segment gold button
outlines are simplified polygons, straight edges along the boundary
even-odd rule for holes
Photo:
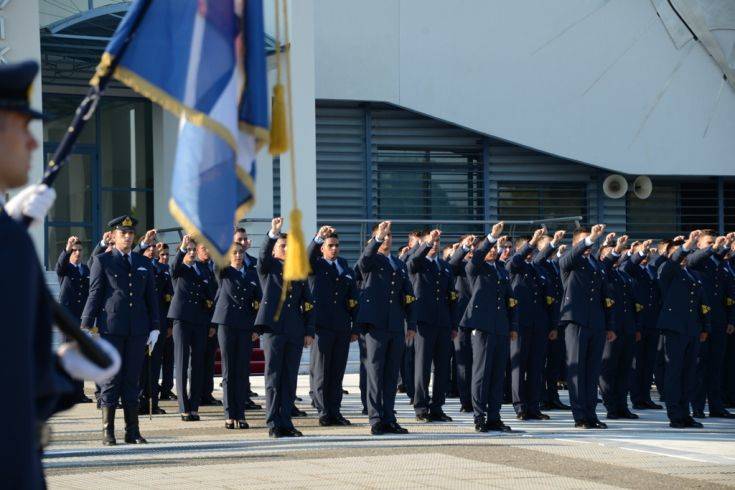
[[[129,306],[132,307],[133,305],[133,303],[129,303]]]

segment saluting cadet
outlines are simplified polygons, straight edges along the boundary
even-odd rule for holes
[[[725,269],[728,274],[728,291],[730,291],[726,298],[726,304],[731,307],[735,306],[735,240],[723,259]],[[726,369],[724,378],[723,404],[727,407],[735,407],[735,369]],[[727,346],[725,358],[725,366],[735,366],[735,334],[730,334],[727,338]]]
[[[358,344],[360,365],[359,374],[359,385],[362,410],[362,415],[368,415],[367,404],[367,380],[366,361],[365,332],[358,326],[357,332],[358,334]],[[362,274],[359,268],[359,262],[356,262],[354,267],[356,287],[358,291],[358,308],[359,306],[359,298],[362,293],[362,287],[363,279]]]
[[[631,276],[616,267],[624,252],[629,237],[625,235],[618,238],[614,250],[611,246],[604,247],[601,251],[602,264],[606,271],[607,283],[609,287],[611,301],[606,304],[616,326],[616,338],[605,343],[599,380],[599,384],[608,419],[635,419],[639,417],[628,409],[627,400],[630,382],[634,347],[641,339],[640,311],[644,308],[636,296],[636,287]]]
[[[3,421],[0,431],[0,474],[8,486],[36,489],[45,488],[41,459],[43,448],[39,435],[41,427],[51,415],[72,405],[68,375],[78,379],[95,379],[99,381],[115,373],[120,366],[117,351],[105,341],[98,342],[109,354],[114,364],[107,370],[100,369],[83,357],[74,343],[62,343],[55,356],[51,349],[52,334],[48,292],[34,245],[23,223],[24,217],[32,218],[32,226],[42,222],[55,199],[55,192],[44,184],[27,186],[5,204],[5,193],[26,184],[31,163],[31,155],[38,145],[29,128],[31,120],[44,118],[42,114],[30,108],[29,97],[38,66],[36,62],[28,62],[0,65],[0,238],[0,260],[3,264],[3,273],[0,277],[0,310],[3,316],[3,341],[0,345],[0,387],[13,398],[0,405],[0,417]],[[66,373],[57,368],[58,360]]]
[[[211,313],[214,297],[207,283],[209,277],[196,258],[197,244],[189,235],[185,235],[175,257],[171,272],[174,283],[174,294],[169,310],[168,318],[173,320],[173,330],[175,361],[175,373],[179,410],[182,421],[200,421],[198,410],[200,403],[205,371],[204,362],[204,353],[207,337],[215,334],[215,329],[210,325]],[[187,390],[187,380],[190,367],[190,385]]]
[[[122,368],[118,374],[108,381],[100,385],[103,416],[103,444],[113,446],[116,442],[114,430],[115,409],[121,396],[125,422],[125,443],[139,444],[147,442],[140,434],[138,423],[138,400],[140,375],[146,346],[153,350],[159,335],[159,307],[154,276],[147,259],[132,251],[137,220],[125,214],[110,221],[107,225],[114,229],[115,246],[111,253],[98,255],[91,268],[89,296],[82,315],[81,322],[83,327],[90,328],[96,324],[101,336],[115,346],[122,358]]]
[[[693,417],[703,419],[705,400],[708,402],[709,416],[721,418],[735,418],[734,414],[725,409],[722,394],[725,350],[728,336],[735,332],[735,311],[732,305],[727,305],[727,298],[731,296],[726,290],[727,275],[720,254],[727,245],[727,237],[715,237],[713,230],[703,230],[696,244],[698,250],[691,250],[686,243],[682,251],[687,254],[687,267],[699,274],[711,312],[709,316],[711,330],[706,342],[701,345],[697,367],[697,388],[692,399]]]
[[[66,247],[61,253],[56,264],[56,272],[60,287],[59,302],[79,321],[89,292],[89,267],[82,262],[83,247],[77,236],[71,236],[67,241]],[[74,381],[77,403],[89,403],[93,401],[84,394],[84,381]]]
[[[697,376],[696,364],[699,350],[708,337],[710,329],[710,308],[706,301],[706,294],[702,282],[688,266],[688,257],[700,236],[701,232],[695,229],[684,245],[673,252],[671,259],[663,263],[659,272],[659,280],[662,296],[662,307],[658,322],[659,329],[662,331],[666,365],[664,374],[665,398],[667,413],[672,428],[701,428],[702,424],[694,420],[689,411]]]
[[[613,341],[616,337],[613,324],[606,316],[606,287],[599,263],[590,257],[592,246],[601,236],[606,226],[599,224],[593,226],[590,232],[579,230],[574,232],[572,249],[560,258],[560,267],[564,289],[564,297],[561,308],[561,322],[566,325],[565,338],[567,361],[567,380],[571,405],[576,427],[605,429],[607,425],[600,421],[596,414],[597,396],[597,385],[605,341]]]
[[[162,277],[163,284],[163,302],[159,304],[161,308],[160,315],[163,324],[166,325],[166,335],[162,342],[162,355],[161,378],[159,400],[175,400],[178,398],[172,392],[174,384],[174,356],[173,327],[172,320],[168,319],[168,314],[174,291],[169,262],[170,253],[168,244],[160,242],[155,245],[158,250],[158,263],[159,273]]]
[[[216,325],[210,321],[210,324],[215,329],[210,329],[205,345],[204,372],[200,405],[204,406],[213,405],[222,405],[221,401],[213,397],[214,383],[214,376],[216,357],[216,352],[219,347],[216,331]],[[210,297],[215,299],[218,287],[215,265],[211,259],[207,247],[200,242],[197,246],[197,255],[198,269],[203,273],[204,281],[209,290]],[[208,311],[210,320],[213,312],[213,308]]]
[[[629,259],[622,263],[619,268],[635,279],[636,295],[641,302],[642,308],[639,313],[641,328],[641,340],[635,343],[634,352],[634,361],[631,379],[630,396],[634,409],[660,409],[664,407],[653,402],[650,394],[658,347],[660,333],[657,326],[661,305],[661,296],[657,278],[658,273],[651,261],[656,255],[650,254],[652,240],[646,240],[642,244],[634,243],[629,252]]]
[[[439,257],[441,230],[434,230],[421,236],[421,243],[408,259],[408,271],[416,301],[414,308],[416,313],[417,329],[414,339],[415,358],[414,397],[414,408],[417,421],[426,422],[453,421],[450,417],[444,413],[443,407],[448,389],[450,362],[449,356],[452,337],[456,336],[456,326],[453,322],[454,316],[453,306],[456,299],[451,272],[447,263]],[[429,396],[429,384],[433,365],[434,370],[433,393]]]
[[[266,419],[270,437],[299,437],[304,435],[292,425],[292,414],[296,394],[299,364],[304,347],[311,347],[314,337],[313,303],[307,283],[299,280],[284,285],[283,274],[283,262],[286,256],[287,242],[287,235],[280,233],[284,218],[278,217],[272,220],[271,227],[261,248],[257,267],[263,294],[263,299],[255,323],[262,331],[261,340],[265,355]]]
[[[233,242],[240,243],[243,249],[243,265],[248,280],[256,282],[260,286],[257,270],[257,259],[247,252],[252,247],[252,242],[249,238],[246,229],[238,226],[234,229]],[[262,409],[261,405],[254,403],[250,397],[259,396],[251,390],[250,380],[249,376],[245,378],[247,398],[245,404],[245,411]]]
[[[384,221],[373,228],[373,236],[368,242],[358,262],[363,280],[357,322],[365,333],[368,416],[372,435],[381,435],[387,433],[404,434],[409,432],[397,423],[394,410],[398,374],[406,339],[414,338],[416,327],[415,315],[412,305],[415,299],[405,264],[391,255],[392,236],[390,221]]]
[[[309,284],[315,305],[315,338],[310,356],[312,385],[314,404],[319,414],[319,422],[320,426],[341,425],[350,425],[350,421],[344,418],[340,411],[342,396],[342,382],[347,364],[350,342],[357,340],[357,329],[352,323],[358,304],[358,295],[353,272],[345,259],[339,257],[339,237],[332,227],[322,226],[308,248],[308,252],[312,271],[309,277]]]
[[[531,239],[519,241],[516,246],[516,251],[505,267],[510,273],[513,296],[518,302],[518,310],[519,326],[517,338],[510,342],[512,398],[517,418],[521,420],[548,420],[550,417],[540,411],[540,406],[547,341],[556,339],[557,331],[552,326],[549,310],[551,306],[546,297],[552,298],[548,293],[546,279],[541,276],[531,262],[531,256],[546,229],[542,228],[535,231]]]
[[[173,292],[170,277],[159,265],[157,254],[159,250],[156,242],[157,230],[148,230],[137,247],[141,254],[150,261],[149,265],[154,275],[159,308],[159,333],[164,336],[161,341],[156,343],[153,349],[146,353],[141,374],[140,385],[141,393],[139,405],[139,414],[147,414],[150,408],[151,414],[166,414],[165,410],[159,407],[159,377],[162,361],[162,352],[164,348],[164,341],[168,328],[168,321],[166,317]]]
[[[472,253],[476,239],[474,235],[462,236],[459,245],[452,254],[448,262],[455,278],[454,286],[458,296],[455,306],[452,324],[459,326],[472,293],[472,287],[466,272],[466,264]],[[471,329],[459,328],[457,335],[453,340],[457,369],[457,385],[460,401],[460,412],[467,413],[473,413],[471,392],[472,356]]]
[[[399,372],[399,380],[398,391],[406,393],[410,404],[414,403],[415,389],[416,362],[415,359],[415,342],[414,338],[406,339],[405,347]],[[408,237],[407,245],[401,249],[398,258],[402,262],[407,263],[412,254],[414,253],[420,244],[424,231],[416,229],[409,232]]]
[[[511,428],[502,422],[500,416],[506,367],[509,354],[509,341],[517,339],[518,320],[517,303],[513,296],[508,276],[500,273],[502,267],[497,261],[499,251],[504,246],[506,238],[500,236],[505,225],[501,222],[494,225],[491,231],[474,250],[472,257],[466,266],[467,274],[472,286],[472,294],[459,326],[472,331],[473,364],[472,369],[472,401],[474,412],[475,430],[479,432],[499,431],[508,433]]]
[[[230,265],[219,272],[220,285],[217,293],[216,304],[211,321],[218,326],[218,334],[222,358],[222,378],[223,400],[226,429],[245,429],[249,427],[245,419],[245,406],[248,400],[247,383],[253,341],[257,340],[258,336],[254,329],[254,323],[262,295],[259,283],[249,276],[243,263],[244,251],[240,243],[234,242],[231,254]]]
[[[558,259],[566,249],[566,245],[559,244],[565,235],[565,230],[557,230],[553,237],[545,236],[540,239],[537,245],[538,252],[534,257],[532,263],[542,277],[546,282],[547,295],[545,299],[547,303],[550,322],[550,327],[557,332],[555,338],[550,331],[547,347],[546,363],[545,363],[541,398],[542,402],[540,408],[545,409],[569,410],[571,407],[561,402],[558,392],[557,383],[561,379],[565,361],[564,328],[559,325],[560,309],[563,298],[563,288],[558,263]]]

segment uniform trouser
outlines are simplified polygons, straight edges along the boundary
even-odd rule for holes
[[[601,369],[599,379],[599,385],[604,404],[609,414],[619,413],[628,410],[627,399],[630,386],[632,360],[636,343],[634,333],[619,334],[613,342],[606,341],[603,349]]]
[[[175,361],[175,375],[178,398],[179,411],[182,413],[197,412],[200,404],[204,371],[204,353],[208,331],[208,325],[193,323],[181,320],[174,320],[173,332]],[[189,366],[191,366],[190,385],[187,390],[187,382]]]
[[[725,365],[730,367],[726,368],[724,374],[724,383],[723,402],[727,402],[732,405],[735,401],[735,335],[727,335],[727,344],[725,358]]]
[[[226,420],[245,420],[245,405],[248,399],[245,380],[249,377],[249,368],[252,349],[252,330],[240,327],[232,327],[224,325],[218,325],[218,340],[221,347],[222,368],[223,407]]]
[[[472,406],[471,388],[472,368],[472,331],[469,329],[460,328],[453,342],[457,367],[457,385],[461,406],[467,408]]]
[[[513,405],[516,413],[525,412],[529,414],[537,414],[540,410],[540,404],[543,381],[543,371],[548,339],[548,324],[541,323],[519,329],[517,340],[510,342],[511,370],[511,388]]]
[[[665,357],[664,336],[660,330],[659,334],[654,371],[655,382],[659,396],[660,401],[665,401],[665,372],[666,366]]]
[[[635,343],[633,369],[631,377],[630,395],[631,401],[635,404],[644,404],[648,402],[652,402],[650,394],[652,379],[656,361],[660,332],[655,329],[648,328],[643,332],[641,341]]]
[[[547,340],[547,349],[546,364],[544,370],[544,384],[542,396],[543,401],[549,403],[559,401],[557,383],[562,377],[563,366],[565,361],[564,328],[557,328],[558,335],[555,340]]]
[[[100,385],[101,407],[116,407],[118,399],[122,397],[122,404],[124,408],[134,407],[137,411],[139,387],[139,381],[145,353],[145,347],[148,335],[125,336],[102,334],[101,336],[115,347],[119,353],[122,361],[120,369],[113,377]]]
[[[360,334],[358,340],[359,355],[360,359],[359,382],[360,394],[362,406],[364,410],[367,410],[367,381],[366,360],[367,352],[366,354],[365,338],[365,334]]]
[[[448,343],[449,359],[449,379],[447,389],[447,396],[451,395],[457,398],[458,394],[457,371],[457,362],[456,355],[453,343],[450,338],[450,342]]]
[[[213,335],[212,337],[207,337],[206,341],[204,363],[204,376],[201,396],[204,400],[212,397],[214,386],[214,379],[216,356],[216,352],[219,346],[217,335]]]
[[[429,413],[437,414],[442,413],[442,408],[445,402],[449,378],[450,363],[449,350],[451,339],[449,327],[438,326],[420,322],[417,328],[417,332],[414,338],[415,360],[414,389],[414,410],[417,415],[425,415]],[[432,362],[434,366],[434,377],[433,390],[430,398],[429,391],[432,369]]]
[[[170,393],[174,385],[174,344],[173,335],[158,341],[162,343],[162,353],[161,386],[160,393]]]
[[[146,405],[148,399],[153,399],[153,406],[157,406],[160,392],[159,381],[159,377],[162,359],[163,340],[156,342],[153,350],[149,356],[148,349],[145,350],[145,355],[140,378],[140,398],[145,400]]]
[[[289,430],[294,428],[291,419],[291,415],[295,400],[300,360],[302,355],[304,336],[292,336],[268,332],[260,336],[265,355],[265,376],[266,423],[269,428],[277,428]]]
[[[596,408],[597,402],[597,384],[600,373],[602,354],[605,342],[605,331],[601,328],[586,327],[571,322],[566,326],[565,339],[567,364],[567,380],[574,421],[592,421],[597,420]]]
[[[664,350],[664,356],[666,365],[664,387],[665,385],[667,415],[671,421],[682,421],[690,417],[689,404],[695,388],[696,378],[696,366],[700,343],[697,335],[687,335],[670,332],[666,332],[662,335]]]
[[[713,324],[708,339],[700,346],[697,367],[697,375],[696,388],[692,402],[692,410],[703,410],[706,400],[709,406],[709,413],[724,411],[723,394],[723,372],[726,368],[724,363],[727,339],[725,324],[717,325]]]
[[[342,383],[347,363],[350,344],[350,331],[339,331],[317,328],[311,352],[311,383],[313,392],[312,397],[320,417],[334,417],[339,414],[342,397]]]
[[[412,401],[415,397],[415,390],[416,362],[415,358],[416,356],[415,337],[414,339],[406,340],[400,367],[400,377],[406,391],[406,394]]]
[[[471,335],[472,355],[472,374],[471,393],[474,415],[476,419],[485,417],[489,422],[500,421],[500,409],[502,404],[505,374],[509,352],[509,335],[499,335],[478,330],[473,330]]]
[[[405,347],[405,335],[403,331],[391,332],[370,327],[365,335],[366,356],[367,392],[368,413],[370,425],[381,423],[389,424],[396,421],[394,410],[397,382],[402,355]]]

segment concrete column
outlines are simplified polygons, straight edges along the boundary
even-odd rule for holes
[[[292,82],[293,131],[294,135],[293,148],[296,158],[296,175],[298,203],[303,213],[303,229],[307,237],[316,231],[316,158],[315,135],[315,83],[314,60],[314,0],[289,1],[289,18],[290,22]],[[292,198],[290,164],[291,152],[281,155],[280,177],[281,181],[281,209],[286,221],[284,229],[289,230],[288,216],[293,206]]]
[[[40,47],[39,6],[38,1],[20,0],[10,0],[0,12],[0,17],[4,18],[4,39],[0,39],[0,53],[6,51],[2,56],[2,62],[12,63],[32,59],[40,63]],[[44,161],[42,149],[43,141],[42,122],[33,122],[31,126],[33,134],[39,144],[39,149],[33,154],[29,176],[29,183],[38,183],[43,175]],[[43,224],[36,224],[29,230],[35,244],[39,257],[43,257],[44,239],[44,228]],[[40,72],[33,86],[31,98],[32,107],[40,109],[42,100],[41,78]]]

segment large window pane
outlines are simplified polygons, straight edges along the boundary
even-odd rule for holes
[[[57,261],[60,253],[65,248],[67,241],[70,236],[77,236],[81,241],[83,246],[82,259],[85,263],[98,238],[91,237],[91,227],[85,227],[49,226],[48,231],[46,267],[50,270],[54,270]]]
[[[69,126],[74,116],[76,109],[84,97],[80,95],[65,95],[43,94],[43,109],[48,118],[43,124],[44,142],[49,143],[56,142],[60,142],[67,132]],[[93,118],[85,127],[80,134],[76,144],[94,144],[96,140],[96,128]]]
[[[153,196],[152,192],[130,191],[102,191],[101,218],[105,224],[114,217],[129,214],[136,218],[139,222],[135,232],[139,234],[143,233],[153,225]]]
[[[578,216],[582,217],[580,224],[586,224],[588,220],[587,201],[587,183],[525,183],[503,182],[498,185],[498,216],[500,220],[509,221],[537,221],[532,224],[509,224],[509,233],[515,237],[530,234],[544,220],[555,218],[572,217]],[[571,223],[548,224],[551,229],[568,227]]]
[[[152,167],[149,156],[151,146],[149,139],[150,132],[148,112],[149,104],[145,101],[138,101],[127,99],[117,99],[112,98],[101,104],[100,114],[102,131],[100,144],[101,172],[101,183],[103,188],[152,188]]]
[[[60,170],[54,185],[58,197],[48,214],[48,221],[53,222],[79,222],[90,223],[92,219],[92,207],[91,176],[93,160],[93,156],[86,154],[73,154],[68,157],[68,163]],[[53,154],[48,153],[47,162]]]

